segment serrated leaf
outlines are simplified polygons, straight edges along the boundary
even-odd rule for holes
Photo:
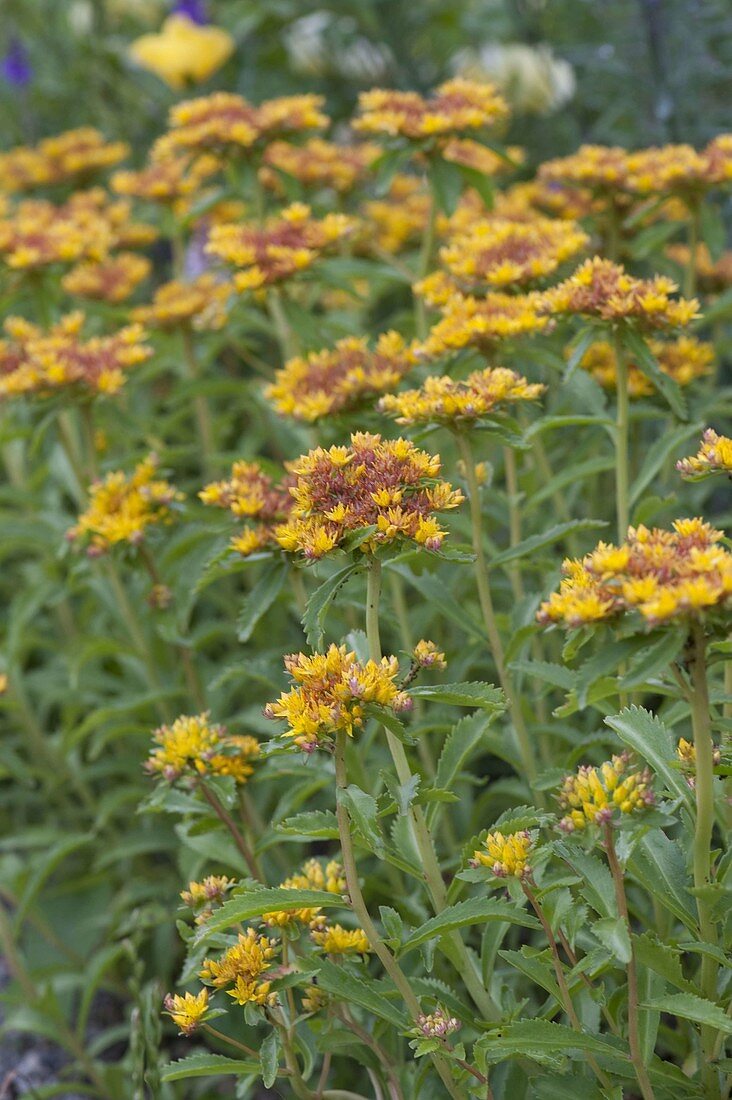
[[[217,1054],[201,1054],[192,1055],[162,1067],[161,1071],[161,1081],[168,1082],[182,1080],[193,1077],[197,1077],[259,1073],[260,1068],[257,1062],[233,1059]]]
[[[351,820],[366,841],[377,855],[382,856],[384,852],[384,842],[378,827],[378,811],[376,801],[372,796],[355,785],[350,784],[345,788],[338,788],[337,793],[338,803],[345,806]]]
[[[617,1048],[607,1041],[597,1036],[575,1031],[571,1028],[560,1024],[541,1020],[522,1020],[486,1034],[481,1041],[489,1045],[493,1054],[497,1054],[506,1057],[523,1053],[531,1057],[533,1052],[555,1052],[565,1050],[581,1050],[588,1053],[617,1056]]]
[[[690,993],[679,993],[657,998],[641,1006],[645,1008],[652,1009],[686,1019],[728,1034],[732,1034],[732,1020],[722,1008],[709,1001]]]
[[[696,910],[687,886],[688,879],[684,852],[677,842],[670,840],[661,829],[655,828],[640,838],[633,847],[628,860],[628,867],[633,875],[656,900],[671,912],[691,930],[696,932]]]
[[[631,507],[635,505],[647,488],[654,481],[660,470],[669,465],[670,458],[688,438],[700,436],[704,425],[698,422],[693,424],[685,424],[670,431],[664,431],[648,450],[643,461],[641,468],[630,489],[629,499]]]
[[[435,788],[450,790],[471,753],[478,747],[492,718],[483,711],[463,717],[452,728],[445,740],[438,763],[434,783]],[[438,809],[437,804],[428,810],[428,822],[431,822]]]
[[[336,816],[332,811],[307,811],[287,818],[274,825],[275,831],[292,837],[305,837],[317,839],[337,839],[339,835]]]
[[[282,589],[289,571],[287,563],[275,559],[267,568],[247,597],[237,619],[237,638],[239,642],[247,642],[251,637],[259,621],[269,611]]]
[[[279,910],[288,911],[303,908],[348,907],[348,903],[342,896],[324,891],[277,888],[261,888],[257,887],[246,890],[231,897],[206,920],[197,933],[196,943],[200,943],[215,933],[225,930],[241,922],[250,920],[267,912]]]
[[[667,788],[672,795],[681,799],[682,803],[690,808],[693,803],[693,796],[683,775],[678,768],[673,766],[677,759],[675,741],[671,733],[659,717],[637,706],[631,706],[618,714],[606,717],[605,722],[618,736],[622,742],[648,763],[652,770],[663,779]]]
[[[270,1088],[274,1083],[277,1077],[279,1064],[279,1054],[280,1046],[278,1034],[274,1026],[261,1043],[260,1050],[260,1061],[262,1081],[266,1089]]]
[[[435,702],[479,708],[498,714],[505,710],[505,701],[502,691],[494,685],[482,682],[464,682],[450,684],[421,686],[410,689],[409,693],[412,697],[425,699]]]
[[[631,943],[627,925],[623,917],[604,917],[592,923],[592,931],[602,943],[622,966],[626,966],[630,961],[632,957]]]
[[[350,563],[323,582],[312,594],[309,599],[302,619],[302,623],[308,645],[317,650],[322,643],[324,635],[324,623],[329,607],[342,586],[360,568],[357,564]]]
[[[581,893],[590,906],[603,918],[616,918],[618,914],[612,877],[606,865],[595,856],[586,852],[578,845],[558,841],[555,846],[556,851],[582,880]]]
[[[660,940],[654,933],[649,931],[632,937],[637,961],[682,991],[690,993],[694,992],[693,983],[684,977],[681,964],[681,951],[673,948]]]
[[[427,921],[409,936],[403,944],[401,954],[405,954],[428,940],[441,936],[457,928],[494,921],[501,921],[530,928],[540,927],[537,920],[524,910],[502,899],[472,898],[449,907]]]
[[[328,960],[324,960],[318,973],[318,985],[325,991],[333,994],[341,1001],[355,1004],[402,1030],[407,1028],[407,1017],[396,1004],[383,995],[380,985],[371,979],[358,977],[344,967],[336,965]]]
[[[633,362],[638,368],[654,385],[666,400],[671,408],[678,417],[683,420],[687,419],[687,407],[685,398],[678,383],[668,374],[661,370],[657,360],[650,350],[644,339],[634,330],[626,326],[622,334],[622,339],[625,346],[631,354]]]
[[[525,946],[518,951],[512,950],[499,950],[497,954],[510,965],[516,968],[534,983],[554,997],[561,1004],[561,997],[554,973],[552,965],[548,958],[540,958],[535,953],[530,953]]]

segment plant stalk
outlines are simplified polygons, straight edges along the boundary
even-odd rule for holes
[[[616,485],[616,510],[618,541],[620,544],[626,539],[629,525],[629,410],[628,369],[625,351],[620,335],[616,332],[614,342],[616,366],[616,421],[614,437],[615,445]]]

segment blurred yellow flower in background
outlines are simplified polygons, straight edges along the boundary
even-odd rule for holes
[[[231,35],[223,29],[213,26],[197,24],[184,15],[173,14],[166,19],[160,32],[143,35],[131,44],[129,54],[138,65],[154,73],[172,88],[181,89],[190,84],[203,82],[223,65],[234,51],[235,43]]]

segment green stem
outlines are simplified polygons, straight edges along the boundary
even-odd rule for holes
[[[636,962],[622,869],[619,862],[615,848],[612,827],[607,821],[603,828],[605,849],[613,881],[618,912],[626,925],[631,944],[631,958],[627,965],[628,1009],[628,1040],[631,1058],[643,1100],[655,1100],[654,1093],[648,1074],[640,1045],[639,1018],[639,1003]]]
[[[411,653],[414,647],[414,637],[411,630],[403,582],[401,576],[393,571],[389,571],[389,582],[392,605],[395,612],[402,647],[407,653]],[[436,771],[436,765],[428,743],[425,737],[420,736],[417,741],[417,749],[421,764],[429,778],[434,778]],[[414,716],[416,721],[420,722],[423,712],[422,699],[415,699]]]
[[[431,836],[421,806],[411,805],[409,809],[409,817],[425,881],[436,913],[443,911],[447,904],[447,893]],[[445,936],[459,971],[471,996],[485,1018],[494,1020],[499,1017],[499,1009],[486,989],[476,964],[458,932],[454,931]],[[366,630],[370,659],[378,663],[382,656],[379,625],[379,606],[381,586],[381,562],[371,555],[368,560],[366,622]],[[411,782],[412,774],[403,744],[385,727],[384,732],[400,784],[404,786]]]
[[[689,204],[689,215],[687,241],[689,249],[689,259],[684,273],[683,288],[684,297],[691,298],[695,296],[697,285],[697,274],[698,252],[700,237],[701,213],[701,201],[694,201]]]
[[[227,1044],[244,1053],[255,1060],[259,1060],[259,1054],[251,1048],[240,1042],[224,1034],[205,1022],[202,1026],[204,1031],[220,1041]],[[279,1070],[281,1075],[283,1070]]]
[[[86,467],[88,472],[88,481],[92,482],[98,479],[98,470],[96,456],[96,447],[93,417],[93,407],[89,401],[84,401],[80,407],[80,415],[82,431],[82,437],[84,445]]]
[[[472,542],[476,559],[475,573],[480,605],[489,642],[499,681],[507,700],[523,768],[528,781],[540,806],[546,805],[543,792],[536,790],[537,769],[533,750],[519,700],[506,667],[503,646],[497,624],[491,593],[488,568],[483,542],[480,494],[472,447],[468,436],[462,433],[456,433],[456,440],[463,461],[468,489],[472,528]]]
[[[518,475],[515,454],[511,447],[505,446],[503,450],[509,522],[509,544],[511,549],[515,548],[521,541],[521,522],[519,498]],[[516,562],[510,566],[508,573],[515,600],[521,600],[524,595],[520,564]]]
[[[244,859],[251,875],[257,881],[264,881],[261,870],[254,854],[232,817],[215,794],[204,782],[200,781],[197,785],[216,815],[228,830],[238,850]]]
[[[417,275],[417,281],[421,280],[429,273],[434,247],[437,216],[437,205],[433,194],[431,195],[430,208],[427,221],[423,235],[419,259]],[[417,337],[422,340],[426,338],[429,328],[427,317],[427,307],[423,297],[415,297],[415,329]]]
[[[197,427],[198,437],[201,450],[202,467],[207,477],[211,475],[213,466],[212,457],[215,451],[215,436],[209,407],[205,395],[197,392],[193,397],[193,406]],[[183,352],[183,359],[189,379],[196,384],[200,378],[200,370],[196,355],[192,330],[186,325],[182,330]]]
[[[693,875],[695,888],[700,892],[696,898],[701,942],[714,946],[717,942],[716,928],[711,915],[711,905],[704,893],[713,880],[711,852],[715,808],[714,803],[714,769],[709,697],[706,667],[706,641],[703,624],[697,619],[691,629],[693,652],[690,669],[692,687],[691,712],[695,751],[695,775],[696,821],[693,845]],[[713,1028],[703,1027],[701,1031],[704,1056],[703,1077],[708,1096],[714,1096],[715,1071],[710,1064],[716,1036]],[[714,1003],[717,998],[716,986],[718,963],[705,953],[702,957],[700,983],[703,996]]]
[[[274,287],[267,292],[267,307],[274,326],[282,357],[286,361],[298,356],[299,352],[298,340],[287,318],[284,308],[281,293],[278,288]]]
[[[616,365],[616,422],[614,435],[616,468],[616,510],[618,542],[622,543],[627,537],[629,522],[629,403],[627,360],[621,336],[616,332],[614,341]]]
[[[344,731],[337,731],[335,745],[336,813],[343,864],[349,896],[354,913],[368,939],[372,949],[400,994],[414,1022],[418,1021],[421,1014],[421,1008],[408,980],[397,961],[381,938],[371,918],[360,888],[351,837],[348,813],[341,794],[348,786],[348,780],[345,755],[347,735]],[[457,1100],[462,1096],[452,1080],[448,1065],[442,1057],[433,1052],[431,1058],[449,1094]]]

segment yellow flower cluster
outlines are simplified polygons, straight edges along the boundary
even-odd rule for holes
[[[698,152],[688,144],[671,144],[660,147],[651,147],[627,155],[627,189],[639,195],[666,194],[693,195],[722,182],[716,166],[706,150]]]
[[[430,640],[423,639],[418,642],[411,654],[413,662],[421,669],[426,669],[430,668],[438,670],[444,670],[447,666],[445,654],[437,648],[436,644]]]
[[[239,292],[254,290],[280,283],[311,267],[320,255],[352,233],[355,227],[355,221],[345,215],[331,213],[320,219],[312,218],[310,208],[306,204],[295,203],[283,210],[278,217],[270,219],[265,225],[226,223],[212,227],[206,250],[212,255],[244,270],[238,272],[234,277],[234,285]]]
[[[31,190],[37,187],[77,181],[116,164],[128,155],[129,147],[123,142],[107,142],[99,131],[90,127],[83,127],[44,139],[38,145],[30,147],[20,146],[0,155],[0,189],[11,192]]]
[[[238,941],[218,959],[206,959],[199,976],[217,989],[229,987],[226,991],[238,1005],[252,1004],[263,1006],[274,1004],[277,995],[271,992],[271,965],[277,950],[277,941],[258,934],[253,928],[248,928],[246,933],[239,933]],[[264,974],[266,980],[260,980]]]
[[[38,199],[19,202],[0,219],[0,258],[8,267],[18,270],[36,269],[53,264],[66,264],[85,259],[102,259],[114,242],[109,226],[98,210],[81,203],[75,198],[61,205]]]
[[[396,681],[400,671],[396,657],[383,657],[379,663],[370,660],[364,663],[358,661],[354,652],[333,644],[326,653],[309,656],[300,653],[285,657],[285,669],[295,684],[288,692],[282,693],[276,702],[268,704],[264,712],[267,718],[286,720],[288,728],[284,734],[304,751],[309,753],[324,745],[330,744],[337,732],[342,731],[350,736],[363,725],[365,707],[369,704],[396,710],[406,708],[409,701],[401,695]]]
[[[303,554],[308,559],[318,559],[339,546],[348,534],[373,526],[373,534],[361,544],[362,551],[373,552],[381,545],[404,539],[412,540],[430,550],[439,550],[446,533],[436,520],[435,513],[457,507],[463,500],[463,494],[438,477],[441,467],[439,456],[431,456],[406,439],[388,440],[366,433],[357,433],[351,436],[350,446],[335,446],[327,450],[317,448],[288,466],[296,481],[290,490],[295,502],[290,519],[274,529],[275,538],[286,552]]]
[[[220,166],[217,158],[209,154],[199,156],[179,155],[162,155],[152,159],[142,168],[136,171],[122,171],[115,173],[111,180],[111,188],[119,194],[171,207],[176,213],[182,213],[189,202],[200,190],[205,181],[215,174]]]
[[[342,866],[336,860],[329,861],[325,868],[318,859],[309,859],[303,866],[300,872],[287,878],[281,885],[281,889],[300,889],[321,890],[336,894],[344,894],[346,890],[346,883]],[[320,907],[291,910],[282,910],[265,913],[262,918],[265,924],[278,927],[285,927],[295,924],[312,924],[320,914]]]
[[[153,454],[136,466],[132,475],[128,477],[121,471],[110,472],[104,479],[91,484],[89,507],[79,516],[76,525],[68,531],[68,538],[87,542],[87,552],[92,556],[103,554],[119,542],[135,546],[141,543],[148,528],[159,523],[171,521],[171,504],[184,498],[169,482],[155,477],[157,470],[157,459]]]
[[[172,782],[182,776],[203,777],[210,775],[233,776],[237,783],[245,784],[253,772],[253,762],[259,754],[259,742],[252,736],[229,735],[223,725],[211,723],[208,712],[195,716],[180,716],[170,726],[164,725],[155,731],[154,739],[159,747],[153,748],[145,765],[146,772]]]
[[[235,41],[229,33],[219,27],[199,25],[182,13],[173,13],[166,19],[160,32],[143,35],[133,42],[129,51],[131,57],[141,67],[154,73],[173,89],[184,89],[188,84],[203,82],[223,65],[234,51]]]
[[[726,251],[717,259],[713,259],[706,244],[699,243],[696,250],[696,276],[699,287],[706,292],[711,294],[720,293],[732,285],[732,251]],[[686,269],[690,263],[691,251],[687,245],[678,244],[667,247],[667,253],[670,258],[681,267]]]
[[[182,995],[167,994],[163,1003],[165,1014],[169,1016],[178,1028],[180,1034],[187,1037],[193,1034],[207,1019],[210,1007],[209,1002],[209,990],[204,988],[197,994],[186,993]]]
[[[302,95],[276,98],[255,106],[241,96],[226,92],[216,92],[208,96],[188,100],[174,106],[170,113],[170,130],[156,142],[153,153],[156,159],[171,152],[207,149],[217,151],[243,152],[252,148],[256,143],[289,133],[295,133],[324,127],[329,121],[322,111],[323,97],[316,95]]]
[[[334,349],[317,352],[290,360],[276,374],[274,383],[266,388],[265,395],[281,415],[312,423],[326,416],[353,409],[375,395],[392,389],[415,364],[414,354],[401,335],[393,331],[380,335],[374,350],[370,349],[366,337],[346,337],[336,343]]]
[[[711,427],[704,431],[699,451],[695,456],[690,456],[677,462],[676,468],[686,480],[698,480],[710,474],[721,472],[732,477],[732,438],[717,434]]]
[[[434,422],[453,424],[472,422],[496,411],[504,404],[537,400],[547,388],[543,385],[530,383],[521,375],[507,368],[487,368],[472,373],[462,381],[448,376],[428,377],[420,388],[386,395],[379,400],[379,410],[393,416],[399,424],[410,425]]]
[[[661,371],[671,377],[681,386],[687,386],[697,379],[709,373],[714,360],[714,345],[683,335],[678,340],[665,342],[649,340],[649,349],[656,358]],[[607,389],[615,389],[617,382],[617,366],[615,349],[610,342],[599,341],[590,347],[583,357],[580,365],[592,375],[600,385]],[[627,363],[628,379],[628,392],[631,397],[647,396],[654,392],[653,384],[632,359]]]
[[[597,145],[583,145],[571,155],[547,161],[540,166],[538,173],[538,181],[543,184],[566,184],[601,192],[615,192],[624,188],[627,180],[627,152],[621,147],[612,147]]]
[[[286,192],[279,173],[292,177],[308,188],[330,188],[340,194],[348,193],[366,176],[370,167],[380,154],[380,147],[370,143],[343,145],[315,137],[298,146],[284,141],[276,141],[266,147],[263,158],[263,165],[259,173],[262,184],[279,194]]]
[[[582,831],[589,826],[600,825],[611,822],[618,814],[627,815],[642,811],[655,803],[652,787],[652,775],[648,769],[639,770],[631,765],[629,755],[623,752],[598,767],[581,766],[575,774],[565,778],[557,796],[561,809],[568,811],[559,823],[559,828],[566,832]]]
[[[215,906],[220,905],[224,902],[226,893],[235,885],[235,880],[224,876],[218,876],[210,875],[200,882],[191,881],[187,890],[182,891],[180,895],[185,905],[195,913],[195,924],[204,924],[213,913]]]
[[[235,516],[259,521],[255,527],[250,527],[232,539],[232,547],[242,555],[247,556],[265,547],[278,545],[274,533],[275,525],[283,522],[291,512],[294,502],[289,490],[291,479],[285,478],[278,484],[256,463],[241,460],[233,464],[231,478],[207,485],[198,495],[204,504],[227,508]]]
[[[680,762],[685,771],[693,773],[687,776],[687,780],[690,786],[695,786],[693,771],[694,772],[696,768],[696,749],[695,744],[684,738],[680,738],[677,747],[677,755]],[[715,747],[712,753],[713,765],[718,766],[721,762],[721,752],[719,748]]]
[[[360,954],[364,955],[370,952],[371,948],[367,937],[362,929],[347,929],[339,924],[325,925],[313,928],[311,932],[311,938],[314,944],[326,954],[339,956]]]
[[[189,326],[197,330],[216,330],[223,326],[227,317],[227,309],[232,292],[232,285],[208,271],[189,282],[173,280],[156,288],[151,304],[138,307],[131,312],[132,319],[153,328],[168,329]]]
[[[376,249],[391,255],[396,255],[422,234],[429,220],[431,204],[429,193],[417,177],[399,174],[393,178],[385,197],[365,202],[362,208],[364,230],[358,244],[367,251],[373,242]]]
[[[552,274],[560,264],[574,256],[588,245],[589,239],[586,233],[570,221],[554,221],[536,216],[532,221],[514,221],[496,217],[472,223],[464,234],[458,235],[440,251],[440,260],[452,275],[460,289],[470,291],[483,287],[496,288],[533,282]]]
[[[430,138],[443,138],[483,129],[506,119],[508,115],[507,105],[493,85],[456,78],[440,85],[427,100],[415,92],[380,89],[374,89],[359,94],[359,114],[353,124],[355,130],[384,137],[400,137],[409,141],[422,142]]]
[[[520,148],[515,146],[507,147],[506,156],[502,156],[486,146],[472,139],[450,138],[442,150],[442,155],[445,160],[479,172],[483,176],[492,176],[512,171],[516,167],[520,166],[524,160],[524,151]]]
[[[513,834],[505,835],[499,831],[487,834],[482,849],[476,850],[470,863],[474,867],[483,866],[488,867],[496,877],[514,877],[519,879],[529,877],[531,873],[529,861],[533,847],[532,835],[527,831],[521,831]]]
[[[139,325],[130,325],[106,336],[82,340],[80,335],[85,319],[83,313],[75,312],[65,316],[47,332],[20,318],[12,317],[7,319],[4,327],[9,339],[0,341],[0,398],[35,393],[46,396],[64,387],[77,387],[92,393],[115,394],[123,387],[127,370],[148,359],[153,350],[142,342],[145,334]]]
[[[102,260],[78,264],[63,276],[61,284],[65,291],[73,296],[115,304],[125,301],[150,274],[151,266],[149,259],[130,252],[121,252]]]
[[[622,266],[596,256],[586,261],[565,281],[543,293],[540,310],[552,314],[569,313],[595,317],[607,322],[632,320],[646,329],[685,326],[699,315],[699,303],[694,299],[670,298],[677,288],[673,281],[663,276],[655,276],[650,279],[638,279],[628,274]]]
[[[474,348],[483,352],[491,352],[500,341],[545,331],[552,326],[551,318],[540,312],[541,296],[537,294],[512,295],[495,292],[480,298],[453,294],[445,303],[442,317],[431,329],[427,337],[417,350],[417,354],[431,359],[468,348]]]
[[[720,544],[724,536],[699,519],[679,519],[674,522],[672,530],[629,527],[627,540],[619,547],[602,543],[581,561],[564,562],[565,577],[560,587],[540,608],[537,619],[544,624],[557,622],[572,628],[636,610],[649,625],[662,624],[672,619],[697,614],[727,603],[732,595],[732,554]]]

